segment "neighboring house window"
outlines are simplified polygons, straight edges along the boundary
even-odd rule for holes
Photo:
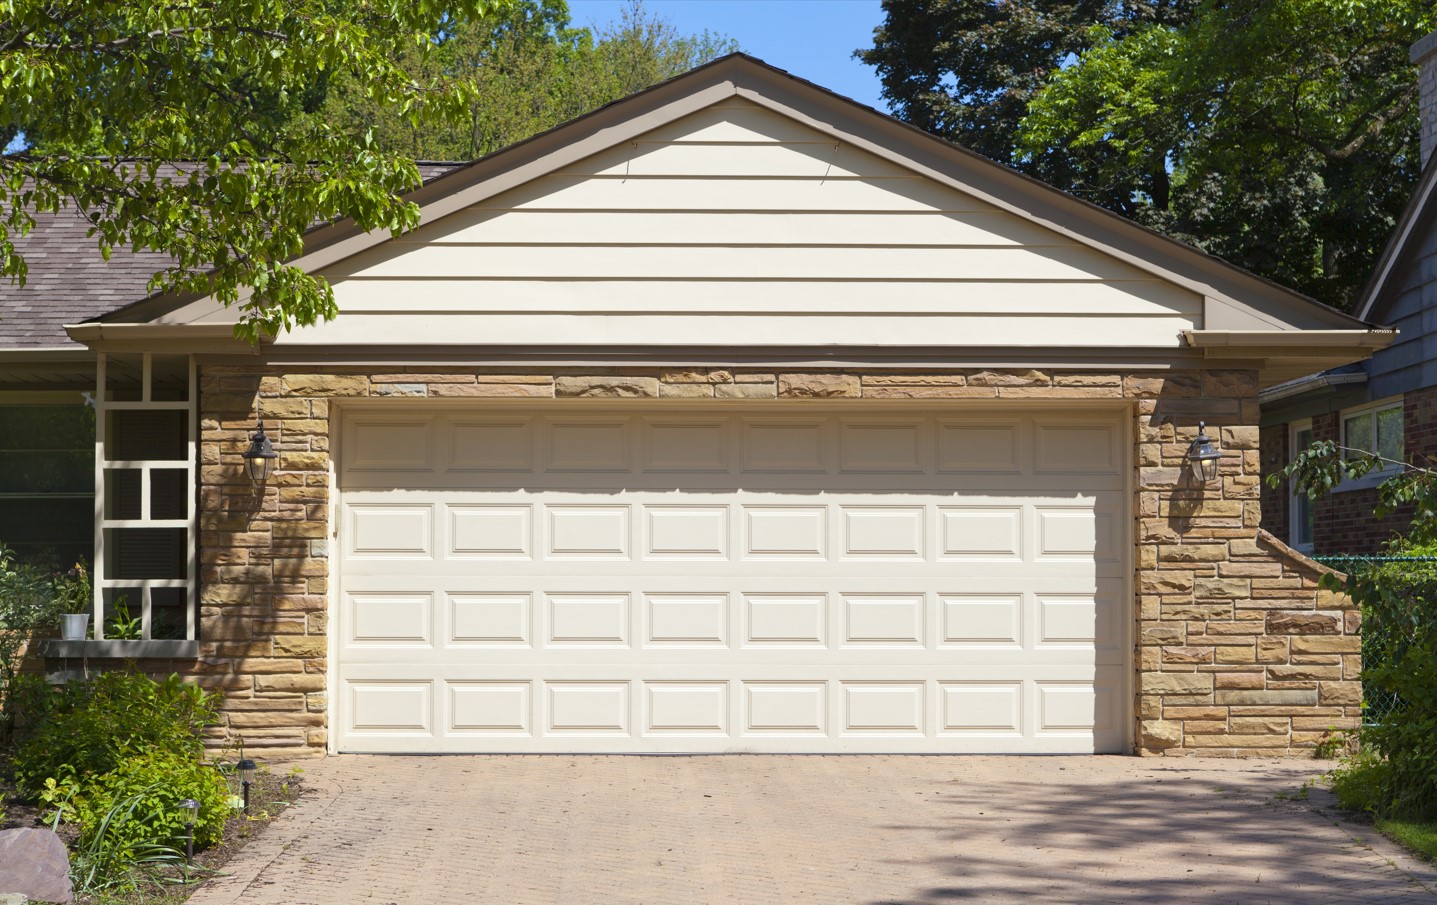
[[[1313,510],[1312,501],[1306,493],[1297,491],[1290,483],[1289,542],[1293,548],[1310,554],[1313,549]],[[1289,462],[1313,443],[1313,431],[1312,424],[1309,420],[1291,424],[1289,428]]]
[[[38,562],[49,568],[65,569],[80,561],[90,562],[93,550],[95,474],[94,463],[95,418],[93,409],[83,404],[79,393],[45,393],[17,395],[0,394],[0,542],[24,559]]]
[[[1341,418],[1341,445],[1353,451],[1343,454],[1348,458],[1354,458],[1364,452],[1375,454],[1388,461],[1364,480],[1347,482],[1338,489],[1354,489],[1374,485],[1400,469],[1404,460],[1403,403],[1400,399],[1386,400],[1342,412]]]

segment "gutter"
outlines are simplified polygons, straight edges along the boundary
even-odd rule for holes
[[[1344,373],[1318,373],[1281,384],[1259,391],[1257,400],[1263,405],[1324,388],[1346,385],[1367,383],[1367,373],[1360,371]]]
[[[258,352],[258,347],[235,338],[233,324],[173,324],[84,322],[80,324],[65,325],[66,332],[75,341],[83,344],[93,351],[112,349],[123,351],[154,351],[156,346],[183,344],[185,353],[220,351],[230,353]]]
[[[1374,328],[1366,330],[1312,330],[1264,331],[1185,330],[1181,333],[1189,347],[1207,349],[1245,349],[1272,354],[1297,354],[1315,348],[1326,349],[1345,348],[1374,350],[1384,348],[1394,341],[1399,332],[1394,328]]]
[[[94,352],[82,346],[69,345],[57,347],[40,347],[0,348],[0,362],[9,363],[48,363],[71,362],[89,362],[94,360]]]

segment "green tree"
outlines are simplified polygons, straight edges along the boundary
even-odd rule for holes
[[[433,77],[471,77],[478,85],[462,116],[448,123],[413,123],[392,108],[368,99],[361,86],[349,81],[332,81],[325,102],[314,115],[344,131],[361,132],[369,126],[379,147],[423,160],[467,160],[481,157],[738,49],[732,40],[706,32],[696,35],[681,35],[669,22],[647,12],[637,0],[622,10],[621,19],[594,32],[573,26],[564,0],[520,0],[499,15],[451,30],[438,51],[415,63]]]
[[[472,79],[427,73],[424,63],[441,49],[445,32],[477,22],[503,0],[98,0],[0,0],[0,135],[9,147],[0,156],[0,274],[22,280],[27,266],[14,241],[34,226],[33,214],[72,206],[89,218],[101,255],[118,246],[166,252],[175,264],[153,277],[152,290],[209,293],[242,309],[241,334],[251,337],[330,317],[336,312],[329,285],[284,263],[301,250],[303,232],[316,222],[350,216],[365,230],[401,231],[417,223],[418,210],[399,196],[420,182],[412,159],[301,113],[321,97],[327,79],[349,79],[371,100],[416,123],[446,123],[463,116],[478,89]],[[23,149],[9,140],[23,133]]]
[[[936,48],[962,47],[963,55],[918,52],[915,73],[893,83],[885,69],[885,89],[902,115],[922,125],[909,108],[950,113],[939,133],[1126,216],[1338,306],[1348,306],[1415,184],[1418,171],[1415,70],[1407,61],[1408,46],[1437,23],[1432,0],[1188,0],[1157,4],[1050,3],[1028,0],[999,4],[968,0],[928,4],[888,0],[889,28],[912,7],[964,10],[968,19],[954,19],[957,38],[934,41]],[[892,59],[902,51],[896,42],[881,58]],[[902,32],[921,41],[922,30]]]

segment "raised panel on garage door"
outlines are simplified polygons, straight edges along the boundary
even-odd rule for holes
[[[399,403],[345,411],[341,473],[332,707],[335,747],[352,752],[1109,752],[1126,748],[1128,595],[1124,415],[1012,409],[934,413],[798,407],[785,414],[621,404],[432,409],[415,416]]]

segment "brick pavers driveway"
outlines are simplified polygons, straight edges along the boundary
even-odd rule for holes
[[[401,903],[563,903],[994,903],[1404,903],[1437,902],[1437,876],[1363,828],[1338,823],[1323,807],[1325,792],[1306,802],[1284,799],[1321,770],[1313,761],[1162,761],[1113,757],[436,757],[338,757],[302,764],[311,793],[190,900],[191,905],[344,905]]]

